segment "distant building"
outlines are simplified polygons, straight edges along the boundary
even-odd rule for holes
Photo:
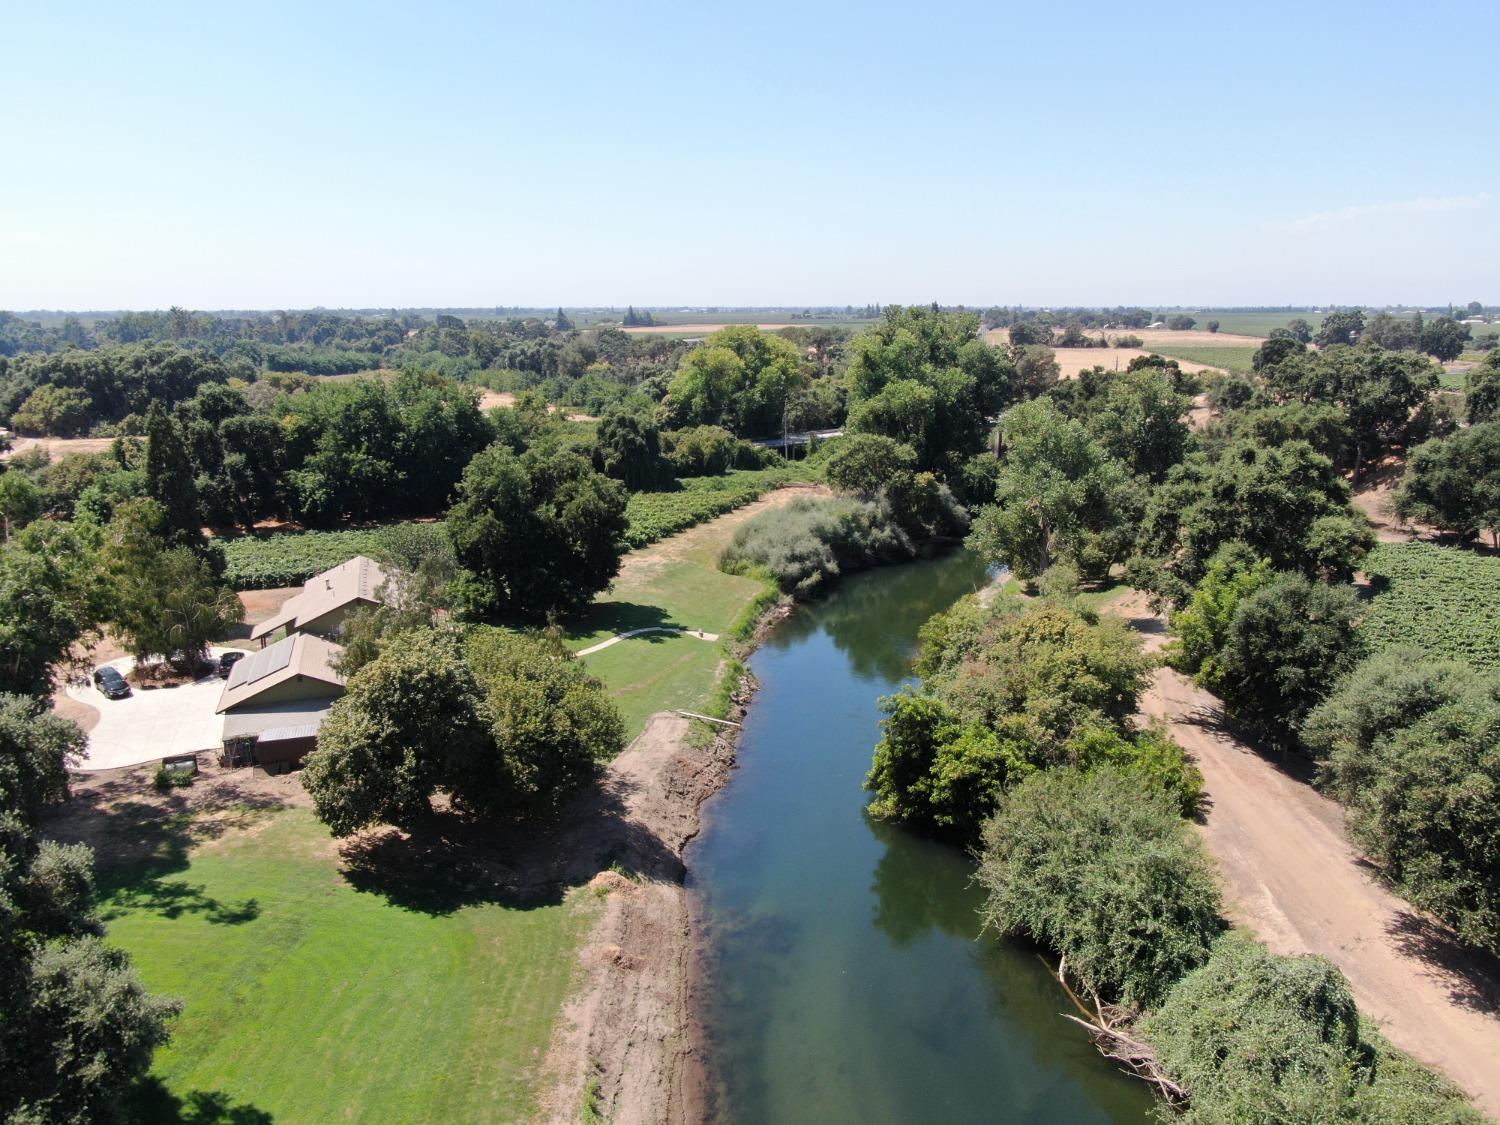
[[[240,764],[255,764],[271,769],[286,769],[298,763],[316,746],[317,732],[334,701],[345,693],[344,680],[332,666],[342,647],[312,634],[295,633],[237,662],[223,688],[216,711],[224,716],[222,739],[226,758]]]
[[[308,580],[301,592],[288,599],[274,616],[252,627],[251,638],[262,641],[284,627],[288,633],[308,633],[326,637],[337,637],[347,613],[356,607],[382,605],[380,591],[386,577],[377,563],[364,556],[357,556]]]

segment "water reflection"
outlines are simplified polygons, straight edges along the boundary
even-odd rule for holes
[[[983,581],[983,569],[972,557],[961,555],[852,577],[826,600],[804,608],[782,625],[751,662],[762,686],[746,720],[738,768],[728,787],[709,805],[705,831],[689,855],[691,885],[707,927],[712,985],[706,1018],[730,1117],[737,1122],[1140,1122],[1150,1102],[1140,1084],[1116,1073],[1059,1014],[1067,1000],[1033,952],[980,935],[971,860],[958,849],[867,818],[862,783],[878,733],[878,699],[907,677],[920,623]]]

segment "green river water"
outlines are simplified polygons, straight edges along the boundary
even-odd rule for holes
[[[761,686],[745,720],[736,773],[706,809],[705,829],[688,854],[689,882],[709,946],[708,1027],[712,1064],[724,1091],[720,1116],[741,1123],[1024,1122],[1028,1123],[1145,1122],[1152,1103],[1143,1085],[1100,1057],[1078,1027],[1060,1017],[1070,1003],[1033,951],[979,933],[972,862],[958,849],[867,818],[862,783],[878,733],[878,699],[908,679],[920,624],[984,581],[983,567],[965,552],[849,577],[830,596],[783,621],[750,661]]]

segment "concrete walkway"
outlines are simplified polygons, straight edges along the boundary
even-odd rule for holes
[[[87,756],[76,768],[89,771],[136,765],[173,755],[216,749],[220,746],[223,717],[214,713],[225,681],[214,675],[190,684],[144,690],[133,685],[131,697],[110,701],[90,683],[66,685],[65,692],[70,698],[99,712],[99,722],[89,731]],[[134,666],[134,658],[126,657],[108,663],[126,676]],[[210,654],[216,659],[225,649],[213,648]]]
[[[575,655],[580,657],[590,655],[608,648],[626,639],[646,634],[661,634],[684,635],[711,642],[719,640],[720,635],[696,630],[667,627],[644,627],[616,635],[602,642],[576,652]]]

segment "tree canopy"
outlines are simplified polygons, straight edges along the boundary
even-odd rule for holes
[[[1011,408],[1001,425],[1005,454],[997,477],[993,504],[982,509],[970,534],[969,545],[986,558],[1007,565],[1021,578],[1036,578],[1059,560],[1066,560],[1087,575],[1098,576],[1129,552],[1132,536],[1128,521],[1141,502],[1125,467],[1108,454],[1082,422],[1065,417],[1049,399],[1039,399]]]
[[[617,574],[626,527],[625,493],[620,484],[594,471],[586,460],[565,449],[550,446],[536,447],[519,456],[498,443],[477,454],[465,470],[446,524],[462,572],[455,584],[455,595],[470,615],[540,619],[581,609]]]

